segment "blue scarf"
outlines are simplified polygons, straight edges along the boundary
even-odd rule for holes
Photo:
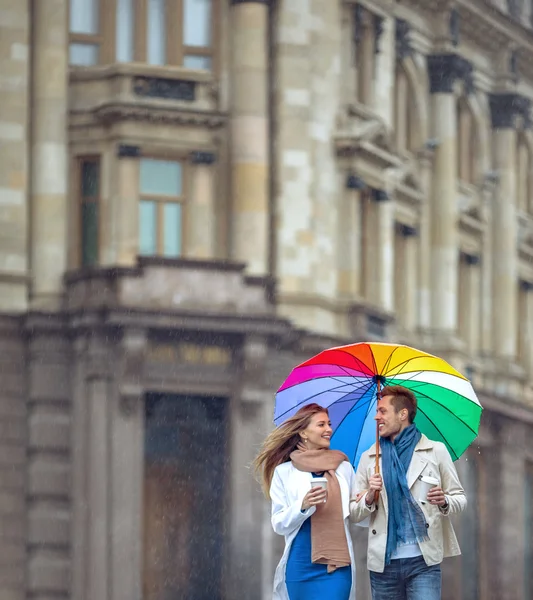
[[[385,565],[389,564],[393,553],[399,544],[409,544],[428,540],[425,517],[421,509],[413,497],[408,487],[407,480],[407,473],[414,451],[415,447],[421,438],[421,433],[413,423],[401,432],[393,442],[388,438],[381,438],[383,477],[388,500],[388,532],[385,559]]]

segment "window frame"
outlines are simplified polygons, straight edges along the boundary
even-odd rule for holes
[[[76,236],[77,240],[76,249],[77,253],[76,262],[80,268],[91,268],[99,265],[101,258],[101,233],[102,217],[102,157],[98,154],[83,154],[76,157],[76,174],[77,178],[76,185]],[[83,206],[88,200],[95,203],[97,207],[96,255],[96,259],[94,264],[84,263],[84,243]],[[84,163],[96,163],[98,166],[98,175],[97,196],[84,196],[83,191],[83,167]]]
[[[188,164],[184,156],[180,156],[154,153],[143,155],[139,160],[138,199],[139,223],[138,233],[139,255],[144,256],[171,259],[179,259],[184,257],[186,253],[187,241],[187,220],[189,189],[190,189]],[[144,194],[141,187],[141,164],[143,160],[148,160],[174,162],[181,166],[181,195],[175,196],[156,194]],[[168,204],[179,204],[181,212],[180,252],[178,256],[165,256],[164,251],[164,207]],[[140,207],[142,202],[154,202],[156,209],[155,226],[156,224],[156,248],[154,254],[140,254]]]
[[[184,16],[185,0],[165,0],[165,61],[163,65],[151,65],[147,62],[148,52],[148,0],[133,0],[134,21],[133,42],[133,60],[122,64],[141,63],[150,66],[188,68],[183,65],[184,57],[188,55],[201,56],[211,59],[211,68],[205,72],[216,74],[219,70],[220,26],[221,0],[212,0],[211,23],[211,42],[209,46],[184,46]],[[116,46],[117,0],[92,0],[97,4],[99,13],[99,33],[95,35],[74,33],[70,32],[70,0],[68,4],[69,52],[71,44],[88,44],[95,45],[98,49],[98,62],[94,66],[118,63]],[[180,15],[179,19],[171,19],[167,17],[171,13]],[[71,65],[69,67],[77,67],[82,65]]]

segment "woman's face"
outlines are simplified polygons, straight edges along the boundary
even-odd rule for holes
[[[306,429],[299,433],[305,445],[308,450],[327,449],[330,447],[330,441],[332,433],[331,423],[328,414],[325,412],[321,412],[312,416],[309,424]]]

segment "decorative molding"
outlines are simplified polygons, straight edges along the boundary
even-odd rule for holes
[[[402,60],[413,53],[410,37],[410,25],[405,19],[396,19],[395,32],[396,59]]]
[[[416,227],[401,223],[400,223],[398,227],[399,231],[403,237],[414,237],[418,236],[418,230]]]
[[[512,129],[522,124],[524,128],[530,128],[532,123],[531,114],[531,99],[514,93],[503,93],[499,94],[489,94],[489,101],[491,116],[491,121],[493,129]]]
[[[518,50],[513,50],[509,56],[509,62],[508,67],[514,83],[518,83],[520,79],[519,66],[518,68],[519,57]]]
[[[141,154],[141,150],[139,146],[131,145],[120,144],[117,148],[117,157],[122,158],[138,158]]]
[[[346,181],[346,188],[354,190],[361,190],[365,188],[366,184],[364,180],[360,177],[354,174],[349,174]]]
[[[144,106],[136,104],[114,103],[102,105],[93,111],[93,114],[96,119],[104,124],[109,124],[121,121],[144,121],[161,124],[170,125],[182,125],[204,127],[211,129],[216,129],[221,127],[226,124],[227,120],[226,116],[220,113],[201,112],[172,108],[163,108],[151,106]]]
[[[245,4],[248,3],[257,3],[262,4],[269,5],[271,0],[230,0],[231,5]]]
[[[196,82],[194,81],[168,79],[164,78],[137,76],[132,79],[132,90],[135,95],[144,97],[159,98],[192,102],[196,100]]]
[[[382,35],[384,31],[384,18],[378,15],[373,15],[374,23],[375,48],[374,46],[375,55],[380,53],[380,42]]]
[[[197,165],[210,165],[215,163],[217,158],[215,153],[202,151],[192,151],[189,156],[191,163]]]
[[[460,19],[458,10],[455,8],[453,8],[450,13],[449,22],[449,26],[450,38],[453,46],[456,47],[460,44]]]
[[[449,53],[447,54],[438,54],[428,56],[428,67],[430,83],[430,93],[453,93],[454,89],[454,85],[457,80],[463,80],[466,94],[472,93],[474,89],[473,72],[473,66],[469,61],[456,54]]]
[[[373,187],[371,194],[372,199],[376,202],[385,202],[390,200],[390,197],[386,191],[379,189],[374,189]]]
[[[481,262],[481,258],[479,255],[473,254],[466,252],[461,252],[461,258],[467,265],[472,266],[476,266],[480,264]]]

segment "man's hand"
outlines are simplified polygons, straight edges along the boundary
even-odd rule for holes
[[[381,492],[383,485],[382,478],[380,474],[373,474],[369,479],[369,490],[366,495],[365,501],[367,505],[371,505],[375,499],[376,492]]]
[[[429,503],[440,507],[444,507],[447,503],[447,501],[443,490],[439,487],[435,487],[429,490],[427,495],[427,499]]]

